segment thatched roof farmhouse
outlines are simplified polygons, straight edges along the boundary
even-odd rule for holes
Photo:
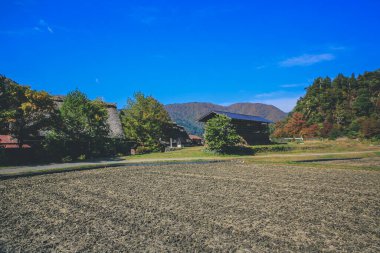
[[[123,138],[125,137],[120,119],[117,108],[115,103],[104,103],[107,108],[108,116],[107,122],[109,126],[110,130],[109,136],[112,138]],[[65,96],[53,96],[53,100],[58,109],[62,106]]]

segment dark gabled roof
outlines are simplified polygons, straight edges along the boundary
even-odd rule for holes
[[[250,121],[266,123],[273,123],[273,122],[269,120],[262,117],[257,116],[249,115],[234,113],[223,111],[212,111],[203,116],[197,121],[201,122],[205,122],[212,117],[213,117],[213,113],[214,114],[224,115],[232,119],[239,120]]]

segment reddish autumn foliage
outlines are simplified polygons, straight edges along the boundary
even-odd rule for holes
[[[380,135],[380,119],[372,118],[365,118],[361,120],[360,119],[361,131],[362,135],[367,138],[370,137],[378,135]]]
[[[314,125],[311,125],[302,129],[301,131],[301,135],[305,138],[311,138],[315,137],[319,135],[319,126],[316,124],[312,124]]]
[[[280,121],[275,124],[275,129],[272,135],[272,136],[276,138],[287,137],[287,133],[284,130],[285,121]]]
[[[329,121],[325,120],[323,123],[322,130],[321,128],[320,133],[322,137],[327,137],[332,130],[333,128],[333,124]]]
[[[295,112],[292,115],[287,121],[283,122],[277,122],[275,127],[275,131],[273,133],[273,137],[278,137],[276,138],[285,137],[301,137],[310,138],[318,136],[320,134],[320,130],[318,124],[308,125],[302,113]]]
[[[299,136],[301,133],[302,129],[306,127],[306,122],[304,119],[304,118],[303,114],[296,112],[292,114],[292,115],[287,122],[284,127],[284,131],[289,135],[295,137],[295,136]]]

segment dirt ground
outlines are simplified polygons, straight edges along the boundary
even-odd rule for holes
[[[346,159],[348,158],[338,159],[322,159],[311,161],[309,162],[322,163],[328,164],[345,165],[361,167],[367,166],[369,167],[373,166],[374,167],[380,167],[380,157],[371,157],[369,158],[354,158]]]
[[[279,165],[259,165],[234,162],[223,163],[147,166],[105,169],[27,177],[0,181],[0,252],[113,252],[117,251],[128,252],[209,252],[213,251],[262,252],[318,251],[335,252],[380,252],[380,171],[308,168]]]

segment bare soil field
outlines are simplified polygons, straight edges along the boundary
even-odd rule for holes
[[[380,157],[372,157],[368,158],[352,158],[346,159],[348,158],[338,159],[318,159],[310,161],[307,162],[323,163],[328,164],[345,165],[362,167],[364,166],[371,167],[371,166],[375,167],[380,167]]]
[[[288,252],[292,251],[311,252],[319,251],[334,252],[380,252],[380,171],[308,168],[298,166],[251,164],[232,162],[204,164],[180,164],[153,166],[142,166],[62,173],[4,180],[0,181],[0,252],[116,252],[209,252],[213,251],[262,252]]]

